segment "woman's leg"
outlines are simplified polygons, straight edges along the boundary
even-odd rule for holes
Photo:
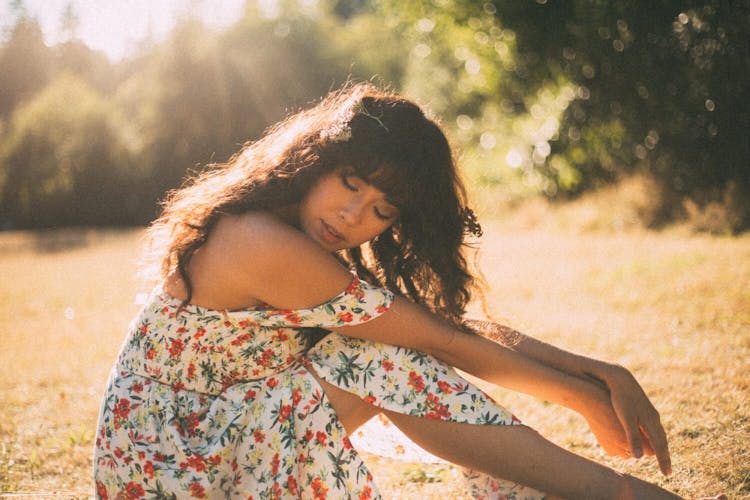
[[[387,411],[383,412],[411,439],[428,451],[453,463],[484,472],[494,477],[510,480],[552,494],[567,498],[600,498],[604,499],[633,498],[670,499],[681,498],[656,486],[619,473],[609,468],[570,452],[548,441],[530,428],[522,426],[477,425],[433,420]],[[379,411],[354,395],[318,378],[338,416],[347,431],[352,432]]]

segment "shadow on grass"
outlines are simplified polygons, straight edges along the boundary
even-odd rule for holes
[[[17,254],[23,252],[30,252],[38,254],[57,253],[86,248],[102,241],[113,235],[133,229],[131,228],[51,228],[35,230],[0,232],[0,254]]]

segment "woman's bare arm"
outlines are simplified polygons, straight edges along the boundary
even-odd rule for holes
[[[599,417],[590,413],[587,417],[600,442],[610,454],[622,455],[640,458],[644,452],[649,455],[655,455],[662,472],[667,475],[671,473],[671,460],[666,436],[657,411],[634,376],[622,366],[567,351],[524,334],[507,326],[487,321],[468,320],[465,325],[479,334],[499,342],[528,357],[546,366],[554,368],[574,376],[595,381],[603,385],[609,394],[611,409],[615,413],[624,433],[625,443],[615,434],[618,430],[597,425],[594,420]]]
[[[429,312],[403,299],[397,299],[391,309],[380,317],[366,324],[340,329],[346,335],[412,348],[429,353],[450,364],[490,382],[566,406],[599,423],[598,428],[616,428],[620,425],[611,425],[614,405],[603,386],[557,368],[560,364],[557,354],[574,374],[579,369],[562,350],[527,341],[522,350],[516,345],[514,350],[479,336],[459,331]],[[351,275],[334,256],[326,252],[305,235],[269,214],[256,213],[225,218],[217,227],[203,251],[201,263],[209,275],[220,275],[225,286],[232,286],[234,296],[244,296],[286,309],[308,308],[324,302],[340,293],[351,281]],[[621,411],[632,411],[626,398],[619,398]]]
[[[234,289],[242,289],[241,294],[284,309],[306,308],[322,303],[341,292],[350,283],[352,276],[335,257],[327,253],[303,234],[268,214],[249,214],[232,218],[219,225],[208,244],[202,262],[224,267],[220,272]],[[416,349],[433,355],[449,364],[488,381],[581,411],[588,405],[606,401],[606,392],[596,385],[549,367],[488,339],[460,331],[430,312],[401,298],[397,298],[388,312],[366,324],[339,329],[345,335]]]

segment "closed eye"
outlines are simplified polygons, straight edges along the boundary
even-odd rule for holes
[[[342,182],[346,188],[352,191],[356,192],[359,190],[358,187],[353,184],[350,179],[351,176],[344,173],[342,173],[340,177],[341,177]]]
[[[384,221],[389,221],[393,219],[397,216],[397,212],[391,213],[386,213],[382,211],[377,207],[374,207],[375,216]]]

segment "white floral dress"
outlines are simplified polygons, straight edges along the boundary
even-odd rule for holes
[[[97,498],[381,498],[371,476],[310,369],[327,382],[352,393],[377,407],[419,417],[478,424],[513,425],[520,421],[435,358],[416,351],[351,338],[331,332],[308,351],[308,328],[327,328],[364,323],[387,311],[393,299],[391,292],[371,286],[355,277],[346,291],[319,306],[302,310],[252,309],[228,312],[190,305],[182,307],[180,301],[157,289],[134,321],[109,378],[98,423],[94,457],[94,472]],[[538,498],[542,495],[530,488],[469,473],[471,492],[478,498]]]

